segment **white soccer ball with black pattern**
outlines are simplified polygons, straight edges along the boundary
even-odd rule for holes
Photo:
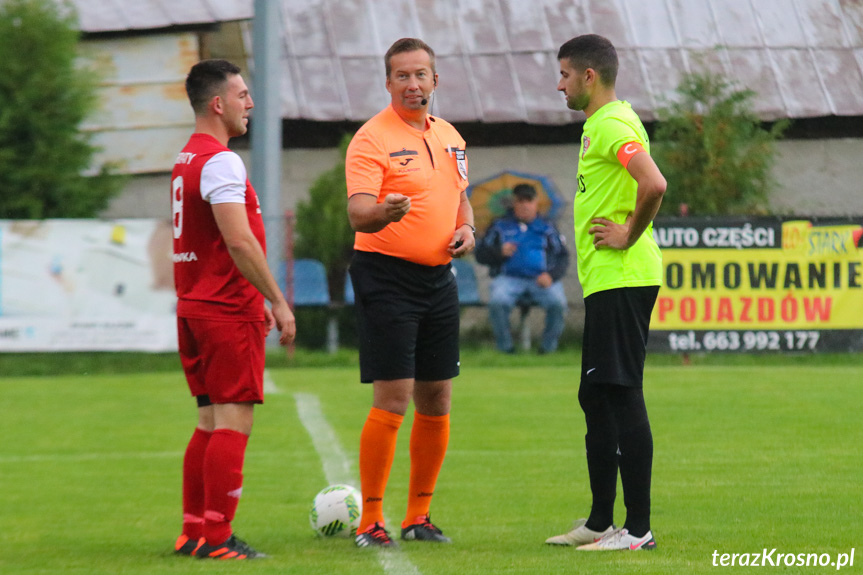
[[[355,536],[359,525],[362,508],[362,497],[360,492],[352,486],[339,484],[326,487],[315,496],[309,517],[311,526],[320,536],[329,537],[348,537]]]

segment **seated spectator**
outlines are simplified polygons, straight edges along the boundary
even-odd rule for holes
[[[490,321],[495,335],[497,348],[504,353],[513,353],[514,349],[510,327],[510,314],[515,306],[525,301],[543,308],[546,314],[544,331],[538,353],[549,353],[555,351],[564,326],[564,315],[567,304],[562,281],[569,264],[569,253],[564,244],[564,238],[549,221],[538,215],[538,201],[536,189],[527,183],[514,186],[512,209],[507,215],[493,222],[478,245],[475,254],[478,262],[489,266],[492,279],[489,307]]]

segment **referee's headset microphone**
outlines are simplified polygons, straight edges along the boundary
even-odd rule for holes
[[[421,105],[423,106],[427,105],[428,102],[434,92],[434,88],[426,99],[426,97],[424,97],[421,101]],[[435,88],[437,84],[437,80],[435,78],[434,83]]]

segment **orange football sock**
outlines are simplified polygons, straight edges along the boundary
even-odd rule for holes
[[[405,416],[372,407],[361,434],[360,444],[359,465],[363,506],[358,532],[362,532],[377,522],[384,524],[383,509],[383,498],[395,453],[398,431]]]
[[[448,444],[450,429],[450,415],[434,416],[425,415],[415,412],[410,443],[411,468],[409,493],[406,519],[401,526],[405,527],[416,522],[417,518],[428,514],[438,476],[443,464]]]

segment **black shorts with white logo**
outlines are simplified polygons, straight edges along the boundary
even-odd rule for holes
[[[437,381],[451,379],[459,374],[459,307],[457,285],[450,265],[425,266],[383,254],[355,251],[350,267],[350,274],[355,294],[355,303],[359,340],[361,381],[368,384],[376,380],[415,379],[422,381]]]
[[[611,289],[593,293],[585,299],[585,317],[581,377],[582,385],[597,383],[622,385],[632,387],[642,387],[650,318],[660,286],[648,286]]]

